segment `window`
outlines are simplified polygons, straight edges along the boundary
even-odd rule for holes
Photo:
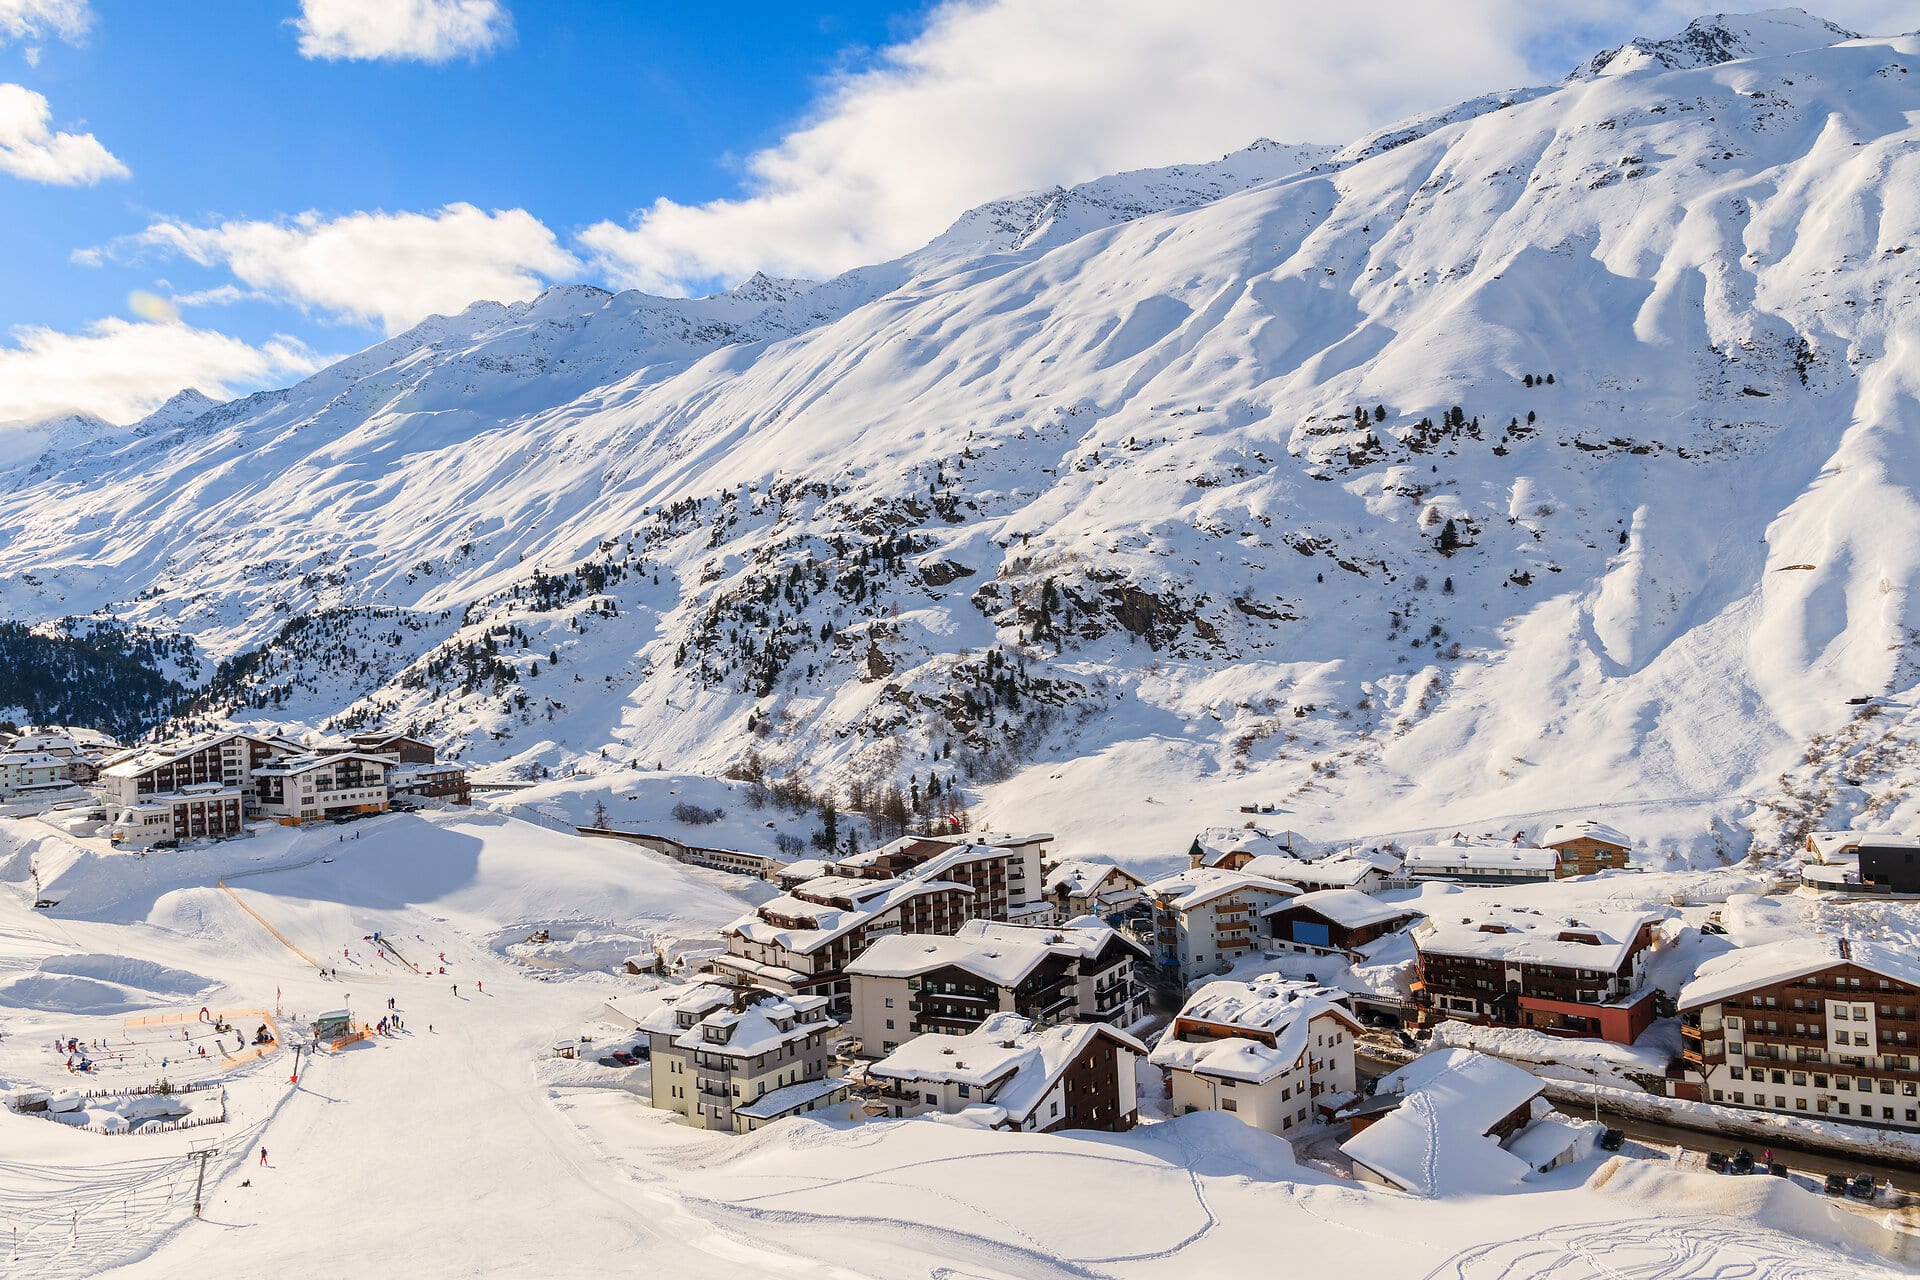
[[[1784,1071],[1776,1070],[1771,1072],[1772,1079],[1772,1083],[1779,1084],[1784,1084],[1786,1081],[1786,1074]]]
[[[884,1007],[890,1009],[895,1008],[894,997],[885,997],[884,1002]]]
[[[1735,1080],[1744,1078],[1744,1068],[1740,1066],[1730,1066],[1729,1071],[1730,1077]]]
[[[1813,1077],[1813,1083],[1815,1088],[1824,1089],[1828,1088],[1828,1077],[1824,1074],[1816,1073]]]
[[[1842,1102],[1838,1104],[1839,1115],[1850,1115],[1851,1111],[1850,1104],[1846,1102]]]
[[[970,1098],[971,1088],[969,1084],[965,1083],[960,1083],[957,1087],[957,1093],[959,1098],[964,1099]]]
[[[1221,1104],[1222,1110],[1229,1112],[1233,1112],[1237,1111],[1237,1101],[1233,1098],[1223,1098]]]
[[[1853,1016],[1855,1020],[1864,1021],[1869,1018],[1869,1007],[1865,1005],[1853,1005]]]
[[[1804,1072],[1797,1071],[1792,1073],[1792,1083],[1797,1086],[1805,1086],[1807,1083],[1807,1074]]]
[[[1231,1079],[1221,1079],[1220,1086],[1224,1088],[1236,1088],[1237,1082]]]
[[[893,1019],[885,1019],[885,1029],[890,1030],[895,1029],[895,1023]]]
[[[1735,1091],[1732,1095],[1732,1101],[1737,1105],[1744,1105],[1745,1101],[1745,1096],[1743,1092],[1739,1091]]]
[[[1724,1101],[1724,1092],[1717,1088],[1713,1090],[1713,1101],[1718,1102]]]
[[[1781,1095],[1775,1095],[1774,1100],[1775,1107],[1781,1109],[1785,1109],[1787,1105],[1787,1101],[1785,1097]]]
[[[1836,1020],[1847,1020],[1849,1016],[1848,1006],[1836,1004],[1832,1007],[1831,1016]]]
[[[1879,1081],[1879,1093],[1890,1095],[1894,1093],[1894,1084],[1893,1080],[1883,1079]]]
[[[1807,1111],[1807,1102],[1805,1098],[1795,1098],[1795,1109],[1801,1111]]]

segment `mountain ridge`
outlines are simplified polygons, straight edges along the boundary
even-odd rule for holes
[[[473,760],[591,772],[662,763],[714,773],[756,759],[837,786],[940,771],[976,788],[1012,822],[1065,823],[1091,788],[1122,793],[1094,829],[1126,840],[1180,792],[1209,807],[1280,799],[1306,823],[1387,828],[1566,804],[1644,803],[1662,856],[1695,861],[1784,845],[1810,821],[1905,810],[1805,757],[1857,723],[1843,698],[1912,688],[1915,479],[1898,444],[1910,429],[1906,246],[1915,227],[1912,37],[1673,68],[1657,62],[1469,100],[1342,147],[1263,150],[984,205],[920,253],[822,283],[756,281],[747,293],[684,301],[573,291],[436,318],[283,391],[224,406],[102,457],[0,475],[0,613],[33,621],[101,608],[231,659],[308,616],[323,643],[263,662],[202,712],[413,724]],[[66,504],[104,488],[126,514],[76,523]],[[1907,738],[1893,737],[1874,776],[1902,777]]]

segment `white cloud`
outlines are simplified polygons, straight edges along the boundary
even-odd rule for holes
[[[91,26],[93,17],[89,0],[0,0],[0,38],[11,40],[40,40],[50,37],[72,44],[81,43]]]
[[[106,178],[128,178],[128,169],[90,133],[78,134],[51,131],[51,110],[47,98],[18,84],[0,84],[0,171],[31,181],[60,185],[92,185]]]
[[[1699,9],[1693,0],[1596,0],[1575,10],[1517,0],[1379,0],[1365,5],[1309,5],[1260,0],[1102,0],[946,0],[914,39],[881,51],[870,68],[832,80],[811,116],[774,145],[748,158],[743,195],[694,206],[659,199],[627,225],[599,222],[581,236],[602,271],[629,286],[668,290],[759,270],[817,277],[907,251],[934,237],[964,210],[997,197],[1128,169],[1211,158],[1265,136],[1285,141],[1346,141],[1393,120],[1497,89],[1554,81],[1591,52],[1639,33],[1670,35]],[[1874,30],[1887,0],[1844,0],[1834,20]]]
[[[629,227],[600,223],[582,237],[612,275],[634,285],[655,288],[713,276],[735,278],[759,267],[783,274],[818,275],[892,255],[923,243],[975,203],[1034,187],[1085,180],[1118,170],[1218,156],[1264,136],[1291,141],[1343,141],[1384,120],[1529,79],[1516,34],[1529,22],[1523,0],[1484,0],[1442,5],[1426,0],[1382,0],[1366,6],[1305,6],[1261,0],[1107,0],[1096,8],[1075,0],[994,0],[990,3],[946,3],[913,40],[884,51],[875,67],[835,81],[810,122],[748,160],[748,195],[694,207],[659,200]]]
[[[407,60],[443,62],[459,57],[478,57],[509,41],[512,33],[511,15],[499,0],[302,0],[302,15],[293,22],[299,34],[299,52],[309,59]]]
[[[582,264],[560,246],[550,230],[523,209],[486,212],[468,204],[453,204],[432,213],[354,213],[331,219],[312,211],[284,221],[235,221],[202,228],[178,221],[160,221],[109,250],[114,254],[143,247],[180,254],[204,266],[223,266],[253,291],[342,318],[378,323],[392,334],[431,314],[459,312],[475,300],[521,301],[536,295],[548,281],[573,277]],[[229,301],[235,296],[216,291],[193,298],[194,302]],[[103,252],[93,250],[74,255],[81,262],[99,263]]]
[[[87,412],[117,423],[131,422],[151,411],[173,393],[190,385],[219,400],[277,380],[309,374],[323,361],[296,339],[278,337],[258,347],[228,335],[179,323],[144,323],[109,317],[78,334],[38,326],[14,329],[10,346],[0,347],[0,405],[6,421],[29,422],[68,412]]]

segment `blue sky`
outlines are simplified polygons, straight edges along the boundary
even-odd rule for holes
[[[816,277],[913,249],[982,200],[1133,167],[1211,158],[1260,137],[1327,142],[1483,91],[1556,77],[1595,48],[1682,27],[1694,8],[1667,0],[1590,0],[1575,21],[1519,0],[1384,0],[1345,12],[1275,0],[978,0],[705,5],[573,0],[0,0],[0,406],[0,424],[78,408],[126,422],[185,384],[219,396],[291,381],[321,362],[479,297],[523,298],[560,279],[682,293],[725,285],[755,270]],[[1869,31],[1893,5],[1847,0],[1826,15]]]

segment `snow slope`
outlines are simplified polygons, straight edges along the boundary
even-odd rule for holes
[[[1852,734],[1859,695],[1914,702],[1920,524],[1915,461],[1916,36],[1860,40],[1795,11],[1702,20],[1673,41],[1637,41],[1557,86],[1495,93],[1328,150],[1263,146],[1211,164],[1132,175],[984,207],[920,253],[816,285],[763,279],[698,301],[560,287],[531,302],[439,317],[306,380],[102,447],[0,471],[0,613],[33,620],[103,608],[231,658],[282,636],[276,662],[235,669],[203,710],[416,727],[469,759],[604,773],[649,765],[718,773],[747,751],[833,786],[937,774],[972,788],[1000,825],[1065,828],[1114,853],[1164,856],[1244,803],[1277,803],[1308,834],[1382,834],[1602,815],[1679,864],[1780,852],[1806,827],[1866,813],[1892,826],[1911,819],[1912,737]],[[286,637],[289,619],[367,618],[369,609],[415,614],[420,625],[340,642],[335,623]]]

